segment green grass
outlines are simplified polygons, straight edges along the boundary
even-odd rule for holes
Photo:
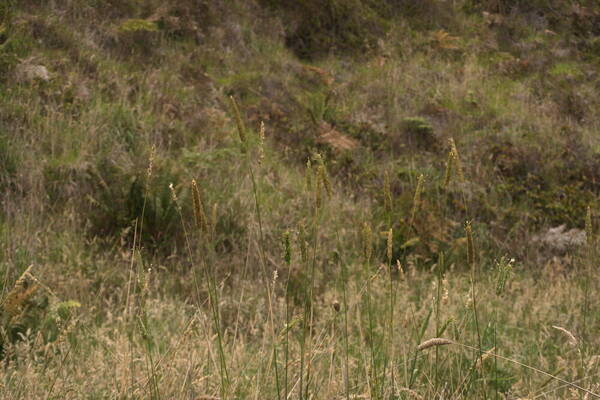
[[[302,1],[293,7],[276,1],[124,2],[76,0],[63,5],[8,2],[0,7],[0,276],[2,287],[0,323],[0,398],[302,399],[408,399],[591,398],[600,393],[597,331],[600,326],[595,254],[599,183],[598,59],[594,23],[600,10],[590,3],[575,11],[562,0],[536,2],[537,12],[522,2],[502,1],[404,4]],[[590,241],[561,251],[540,237],[562,223],[568,229],[588,230]],[[30,78],[19,72],[26,66],[45,66],[51,79]],[[457,344],[417,351],[420,343],[437,336]],[[196,179],[203,217],[196,223],[191,180]],[[449,181],[445,182],[450,139],[457,144]],[[239,115],[231,108],[230,95],[237,101]],[[351,137],[349,149],[335,143]],[[464,229],[470,221],[472,241]]]

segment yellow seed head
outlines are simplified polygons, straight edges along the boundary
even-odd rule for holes
[[[448,158],[447,160],[445,173],[443,187],[445,189],[449,186],[452,175],[453,170],[453,166],[455,157],[453,152],[451,149],[448,154]]]
[[[448,339],[442,338],[432,338],[420,344],[417,348],[418,351],[422,351],[429,348],[438,346],[445,345],[453,344],[453,341]]]
[[[245,127],[243,122],[239,108],[233,96],[229,96],[231,107],[233,111],[235,118],[237,128],[239,137],[241,144],[241,149],[242,153],[246,153],[246,148],[247,140]]]
[[[552,327],[557,330],[563,333],[566,337],[571,345],[576,346],[578,343],[578,341],[574,335],[568,330],[562,327],[553,325]]]
[[[310,158],[309,157],[306,164],[305,179],[306,190],[310,192],[312,188],[313,176],[312,164]]]
[[[447,277],[444,277],[442,280],[442,293],[441,300],[442,304],[447,304],[449,297],[448,281]]]
[[[464,182],[464,175],[459,153],[454,140],[455,139],[451,138],[449,139],[451,150],[452,154],[453,152],[454,163],[456,167],[457,174],[461,182]]]
[[[401,260],[396,260],[396,265],[398,272],[402,279],[404,276],[404,270],[400,261]]]
[[[170,183],[169,186],[169,191],[170,189],[172,199],[176,206],[177,210],[182,211],[178,202],[178,198],[175,190],[174,187],[173,183]]]
[[[587,209],[585,221],[585,229],[587,242],[588,246],[592,247],[593,241],[593,232],[592,217],[592,213],[590,205],[589,207],[588,205]]]
[[[155,157],[156,149],[156,147],[154,143],[151,148],[151,150],[149,158],[149,162],[147,170],[147,184],[148,186],[153,170],[153,165]]]
[[[483,355],[479,358],[478,358],[476,362],[477,362],[476,366],[480,371],[486,360],[492,357],[493,357],[495,350],[497,350],[493,346],[490,350],[486,350]]]
[[[321,181],[322,184],[326,191],[328,198],[330,198],[332,193],[331,183],[328,177],[327,171],[322,156],[317,152],[314,156],[318,166],[317,169],[317,179]]]

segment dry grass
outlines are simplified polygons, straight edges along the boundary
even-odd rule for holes
[[[572,45],[568,30],[551,35],[518,13],[510,19],[473,9],[462,1],[442,12],[435,2],[423,2],[418,9],[405,8],[406,15],[355,59],[329,55],[306,66],[286,46],[296,9],[282,14],[253,1],[157,4],[124,1],[109,9],[77,0],[59,5],[10,5],[10,15],[0,6],[0,71],[17,77],[20,62],[47,67],[49,78],[17,81],[0,77],[0,236],[2,292],[0,398],[257,399],[534,398],[597,398],[600,368],[598,294],[595,247],[598,129],[594,42],[579,31],[579,46]],[[561,223],[586,230],[586,245],[563,252],[537,243],[530,238]],[[597,12],[592,7],[577,17],[587,21]],[[370,24],[387,14],[365,16]]]

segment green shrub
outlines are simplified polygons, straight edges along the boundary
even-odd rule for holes
[[[401,125],[404,136],[408,143],[411,145],[427,149],[434,149],[437,145],[437,141],[434,132],[433,126],[426,119],[419,117],[408,117],[401,120]]]
[[[357,55],[376,46],[377,39],[382,37],[389,29],[388,23],[384,17],[386,7],[373,1],[347,0],[349,1],[331,0],[324,1],[316,0],[304,0],[292,2],[277,0],[263,0],[268,6],[285,10],[286,25],[291,28],[286,34],[286,44],[300,58],[311,59],[325,55],[331,52]]]
[[[122,23],[119,27],[119,32],[158,32],[158,26],[156,22],[143,19],[128,19]]]
[[[33,38],[27,33],[21,30],[0,24],[0,82],[4,81],[10,77],[14,67],[18,64],[20,59],[26,58],[30,53],[33,46]]]

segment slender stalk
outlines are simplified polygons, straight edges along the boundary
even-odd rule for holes
[[[251,180],[256,216],[259,228],[259,241],[258,250],[261,268],[263,283],[265,285],[269,310],[269,319],[275,356],[277,352],[277,337],[275,329],[272,293],[269,283],[269,277],[266,270],[266,263],[264,237],[263,223],[259,190],[251,158],[248,149],[248,135],[238,106],[233,96],[229,97],[232,110],[234,114],[240,143],[240,150],[242,154],[246,156],[245,158]],[[264,157],[264,124],[261,124],[260,134],[259,163]],[[279,379],[279,375],[277,362],[274,363],[277,390],[280,394]]]
[[[275,355],[277,352],[277,338],[274,321],[274,316],[272,296],[272,292],[270,288],[269,279],[266,269],[266,262],[264,241],[263,224],[261,209],[261,205],[259,193],[259,189],[253,168],[249,158],[247,157],[249,173],[251,178],[252,188],[255,206],[255,211],[259,228],[259,255],[263,281],[266,288],[269,311],[269,319],[273,343],[274,351]],[[274,364],[276,380],[276,385],[278,393],[280,393],[279,381],[278,377],[279,375],[277,362]]]
[[[285,250],[284,259],[288,270],[285,288],[285,322],[284,361],[284,399],[288,400],[288,376],[289,354],[289,335],[290,325],[289,289],[291,273],[291,246],[289,232],[285,232],[284,237],[284,246]]]
[[[313,228],[313,252],[310,270],[310,282],[308,300],[308,319],[309,323],[308,332],[308,349],[307,368],[305,394],[307,399],[310,398],[309,391],[310,379],[312,360],[313,333],[314,325],[314,304],[313,299],[314,295],[315,279],[316,265],[318,245],[319,221],[319,206],[318,201],[315,205]]]
[[[219,303],[219,296],[211,260],[214,260],[214,248],[208,241],[208,236],[204,237],[201,231],[202,225],[197,225],[197,233],[202,252],[208,257],[202,257],[201,262],[208,288],[210,309],[215,330],[217,334],[217,341],[219,361],[219,371],[221,383],[220,389],[221,399],[226,399],[228,395],[229,381],[230,383],[224,349],[220,318]],[[191,264],[194,264],[194,257],[190,241],[190,236],[187,231],[183,216],[174,187],[170,183],[172,198],[179,216],[184,234],[187,252]],[[196,295],[196,302],[198,307],[200,307],[200,287],[195,270],[192,274]],[[194,205],[202,206],[200,199],[194,199]],[[198,194],[193,192],[194,196]],[[197,224],[199,219],[196,219]]]
[[[370,274],[371,268],[370,259],[365,263],[366,277],[366,302],[368,318],[369,345],[371,356],[371,370],[373,375],[374,389],[375,394],[377,394],[379,390],[379,377],[377,369],[375,344],[374,329],[375,322],[372,307],[372,298],[371,278]],[[372,397],[376,397],[376,395]]]
[[[444,253],[440,253],[439,256],[436,269],[437,275],[437,290],[436,294],[435,315],[435,328],[437,336],[441,335],[440,328],[440,307],[441,301],[443,280],[444,258]],[[439,348],[436,347],[435,352],[435,364],[434,385],[437,393],[439,386]]]
[[[389,366],[390,372],[390,380],[392,393],[394,393],[395,388],[394,361],[395,340],[394,329],[394,315],[395,299],[394,280],[392,272],[393,240],[393,231],[390,227],[387,240],[387,254],[388,264],[387,266],[389,278],[389,322],[388,345]]]
[[[349,351],[348,328],[348,312],[347,289],[347,269],[344,262],[342,264],[342,290],[343,296],[344,318],[344,335],[345,357],[344,361],[345,365],[345,376],[344,380],[346,396],[346,400],[350,400],[349,375]]]

